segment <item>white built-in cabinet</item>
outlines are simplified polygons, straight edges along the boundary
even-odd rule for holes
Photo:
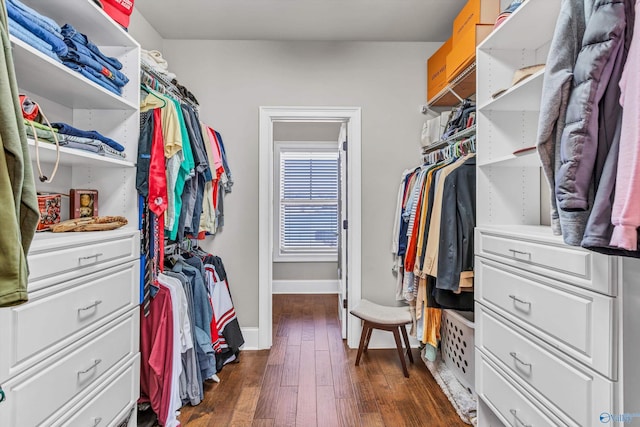
[[[477,224],[475,240],[476,308],[475,342],[476,348],[476,389],[479,399],[479,426],[557,426],[640,425],[640,417],[624,423],[606,417],[613,415],[638,413],[640,406],[640,314],[640,263],[636,260],[611,257],[564,245],[561,236],[554,236],[548,224],[548,193],[536,150],[517,156],[515,150],[535,146],[544,71],[540,71],[493,99],[492,94],[510,86],[514,71],[529,65],[545,63],[560,7],[560,0],[528,0],[477,48]]]
[[[54,426],[112,426],[128,420],[131,426],[135,425],[137,400],[139,395],[139,336],[140,248],[135,170],[139,130],[139,95],[140,45],[115,23],[91,0],[21,0],[26,4],[61,25],[69,23],[86,35],[107,55],[117,57],[130,81],[120,96],[113,94],[19,40],[10,37],[19,89],[41,105],[49,120],[65,122],[82,129],[96,130],[126,146],[126,160],[119,160],[61,147],[60,167],[52,184],[43,184],[36,178],[37,191],[67,193],[72,188],[98,189],[100,215],[122,215],[129,220],[128,226],[113,231],[82,233],[37,233],[28,256],[30,271],[28,303],[10,308],[0,308],[0,386],[7,397],[0,405],[0,426],[30,427],[39,425]],[[54,145],[40,142],[40,157],[45,175],[50,174],[56,155]],[[63,198],[63,215],[68,216],[68,200]],[[35,160],[35,144],[29,140],[31,156]]]

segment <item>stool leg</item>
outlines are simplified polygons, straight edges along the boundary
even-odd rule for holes
[[[369,327],[366,334],[366,338],[364,346],[363,352],[366,353],[368,349],[368,347],[372,333],[373,328],[371,327]]]
[[[403,370],[404,376],[409,379],[409,375],[406,364],[403,350],[400,338],[400,333],[397,327],[393,331],[398,353],[400,358]]]
[[[362,333],[361,331],[361,337],[359,346],[355,363],[355,366],[359,366],[359,364],[365,344],[367,334],[370,329],[370,327],[367,321],[364,321]]]
[[[407,353],[409,360],[413,365],[414,361],[407,332],[405,326],[400,326],[400,327],[406,348]]]

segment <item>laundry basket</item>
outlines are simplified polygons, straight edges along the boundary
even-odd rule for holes
[[[457,378],[470,392],[475,394],[474,371],[474,312],[464,312],[453,310],[443,310],[442,318],[441,349],[442,356],[445,363],[451,370]]]

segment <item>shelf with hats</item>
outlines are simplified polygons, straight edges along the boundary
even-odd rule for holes
[[[560,5],[558,0],[526,0],[507,18],[480,44],[479,48],[484,50],[505,49],[512,49],[515,47],[526,50],[534,50],[550,41],[547,35],[553,32],[556,22],[556,15]]]
[[[545,70],[544,65],[539,65],[517,70],[512,80],[512,86],[507,89],[502,89],[492,94],[492,98],[479,107],[479,111],[539,111],[540,107],[540,98]]]

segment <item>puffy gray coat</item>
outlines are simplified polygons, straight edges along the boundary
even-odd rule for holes
[[[600,111],[600,105],[617,106],[619,94],[617,83],[623,65],[626,18],[628,0],[564,0],[548,58],[541,108],[538,137],[538,147],[544,170],[552,190],[552,225],[556,233],[561,232],[567,244],[580,245],[582,240],[606,158],[615,136],[616,118],[619,110]],[[602,114],[607,116],[611,129],[602,131]],[[605,179],[615,179],[615,175]]]

